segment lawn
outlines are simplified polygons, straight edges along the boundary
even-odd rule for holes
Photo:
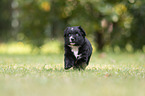
[[[24,54],[26,55],[2,54],[0,56],[0,96],[145,96],[145,54],[140,52],[136,53],[104,53],[100,54],[98,53],[94,53],[91,59],[90,64],[85,71],[77,71],[71,69],[67,71],[63,69],[63,53],[56,54],[38,55],[34,55]]]

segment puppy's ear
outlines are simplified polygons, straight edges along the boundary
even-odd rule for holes
[[[67,32],[68,28],[68,26],[64,31],[64,37],[66,37]]]
[[[82,27],[81,26],[77,27],[81,30],[83,36],[86,36],[86,34]]]

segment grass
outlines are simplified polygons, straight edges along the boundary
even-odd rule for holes
[[[131,53],[121,53],[118,47],[114,53],[96,53],[94,52],[89,65],[85,71],[67,70],[67,71],[63,69],[64,65],[64,61],[63,53],[60,49],[61,46],[59,41],[53,41],[49,42],[40,48],[42,54],[38,55],[34,54],[38,52],[34,49],[33,54],[30,54],[32,50],[31,51],[30,45],[26,44],[22,42],[15,42],[7,44],[0,44],[0,96],[145,96],[145,91],[144,93],[145,85],[145,54],[141,52]],[[127,52],[131,52],[130,47],[129,47]]]
[[[144,92],[145,86],[145,57],[144,53],[139,52],[141,53],[122,53],[118,54],[110,53],[104,53],[100,54],[94,53],[91,59],[90,64],[85,71],[76,71],[71,69],[67,71],[63,69],[63,54],[59,54],[37,55],[32,55],[24,54],[26,55],[1,54],[0,57],[0,96],[145,96],[145,90]]]

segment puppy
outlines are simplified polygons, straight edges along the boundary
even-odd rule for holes
[[[84,30],[80,27],[82,26],[77,26],[73,27],[67,27],[64,31],[64,39],[65,43],[64,45],[65,49],[64,60],[65,65],[64,66],[65,69],[71,69],[69,68],[73,67],[73,69],[78,69],[78,70],[82,69],[84,70],[89,63],[90,58],[92,53],[92,48],[91,44],[87,38],[85,38],[86,34]]]

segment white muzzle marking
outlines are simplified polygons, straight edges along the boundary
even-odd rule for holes
[[[69,39],[70,42],[72,42],[72,40],[73,36],[70,36]]]
[[[73,28],[70,29],[73,31]]]

